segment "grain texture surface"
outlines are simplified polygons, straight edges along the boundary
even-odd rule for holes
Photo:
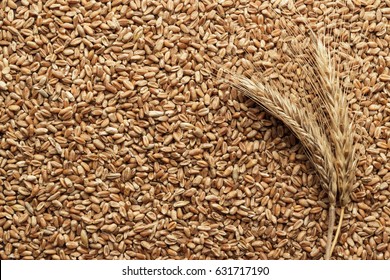
[[[215,77],[212,72],[219,65],[238,72],[250,71],[249,64],[264,69],[263,74],[271,79],[284,78],[288,88],[299,89],[303,82],[294,63],[278,63],[285,49],[285,22],[289,20],[305,31],[307,19],[316,34],[325,34],[328,45],[340,50],[339,63],[355,64],[358,75],[351,81],[348,96],[360,134],[359,158],[355,189],[345,213],[341,234],[333,255],[334,259],[390,259],[390,150],[390,52],[390,0],[304,1],[278,0],[273,1],[153,0],[69,1],[8,0],[0,2],[0,259],[323,259],[326,242],[328,198],[300,143],[281,122],[271,117],[253,102]],[[341,20],[345,28],[337,27]]]

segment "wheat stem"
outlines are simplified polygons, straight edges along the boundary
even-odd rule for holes
[[[341,207],[341,211],[338,224],[337,230],[335,235],[334,238],[330,251],[330,255],[332,254],[338,239],[339,234],[340,234],[342,222],[344,217],[345,207]]]
[[[328,231],[326,247],[325,260],[330,260],[330,258],[332,254],[332,247],[333,233],[335,221],[335,205],[333,204],[331,204],[329,208],[328,227]]]

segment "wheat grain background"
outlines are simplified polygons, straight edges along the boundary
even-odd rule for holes
[[[279,81],[279,89],[293,98],[307,98],[303,93],[308,81],[298,65],[284,60],[288,49],[285,22],[293,23],[305,35],[311,28],[334,54],[340,77],[344,84],[351,114],[356,125],[359,157],[354,188],[346,207],[340,235],[332,259],[390,259],[389,122],[389,41],[390,2],[386,0],[322,1],[196,1],[89,1],[79,0],[59,1],[7,0],[0,3],[0,255],[4,259],[318,259],[324,258],[327,237],[329,198],[314,167],[305,154],[303,146],[285,125],[212,73],[218,67],[253,76],[259,73],[268,79]],[[300,36],[301,47],[309,41]]]

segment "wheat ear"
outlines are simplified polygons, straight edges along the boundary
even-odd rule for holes
[[[231,74],[228,79],[229,83],[259,104],[269,113],[276,118],[280,119],[295,135],[303,144],[306,152],[321,178],[324,185],[328,185],[332,179],[333,168],[333,164],[331,160],[331,148],[328,142],[323,140],[325,136],[325,132],[314,119],[314,117],[312,109],[303,107],[299,108],[296,103],[287,98],[280,92],[272,86],[268,85],[259,78],[252,80],[244,76],[235,74]]]
[[[311,32],[310,36],[311,42],[308,48],[301,50],[298,43],[295,47],[289,45],[292,55],[292,59],[296,59],[308,78],[310,96],[318,101],[312,103],[305,98],[293,99],[284,95],[278,88],[267,81],[264,77],[250,78],[241,75],[229,73],[228,78],[229,83],[259,104],[272,115],[285,123],[301,142],[320,177],[323,188],[327,191],[329,199],[329,209],[328,232],[325,259],[330,259],[340,231],[345,207],[350,201],[350,195],[354,181],[356,164],[353,131],[353,126],[348,114],[348,102],[340,84],[338,73],[331,60],[331,55],[322,42]],[[335,221],[336,202],[340,202],[341,213],[335,238],[333,240],[333,232]],[[294,35],[291,28],[286,28],[289,34]]]
[[[337,231],[332,246],[329,245],[330,241],[328,240],[326,255],[328,260],[331,256],[336,243],[341,226],[345,207],[350,201],[350,195],[353,189],[355,177],[355,172],[357,163],[356,150],[354,143],[354,133],[353,124],[349,116],[347,97],[340,84],[340,80],[337,74],[338,72],[331,60],[331,55],[321,41],[313,37],[313,44],[317,45],[315,54],[317,63],[317,67],[320,75],[320,81],[323,86],[323,90],[317,93],[322,99],[329,117],[329,133],[328,137],[330,142],[333,147],[336,177],[335,185],[337,189],[338,198],[341,208],[340,218]]]

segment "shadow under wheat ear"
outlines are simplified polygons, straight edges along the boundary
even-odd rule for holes
[[[301,142],[309,158],[321,179],[321,185],[328,194],[329,202],[328,230],[325,259],[330,259],[339,234],[345,207],[349,202],[355,175],[356,163],[353,126],[348,114],[348,103],[345,95],[340,85],[338,74],[331,60],[330,53],[311,31],[309,47],[303,49],[299,44],[293,45],[289,44],[291,59],[298,62],[306,76],[308,85],[306,89],[309,98],[292,98],[287,96],[274,85],[270,83],[260,75],[252,79],[239,74],[228,72],[226,76],[229,84],[241,91],[261,106],[269,113],[283,122],[295,135]],[[341,211],[340,219],[335,238],[333,240],[333,232],[335,224],[336,203],[340,203]],[[287,33],[295,35],[292,30],[287,28]],[[318,100],[312,103],[314,99]]]

